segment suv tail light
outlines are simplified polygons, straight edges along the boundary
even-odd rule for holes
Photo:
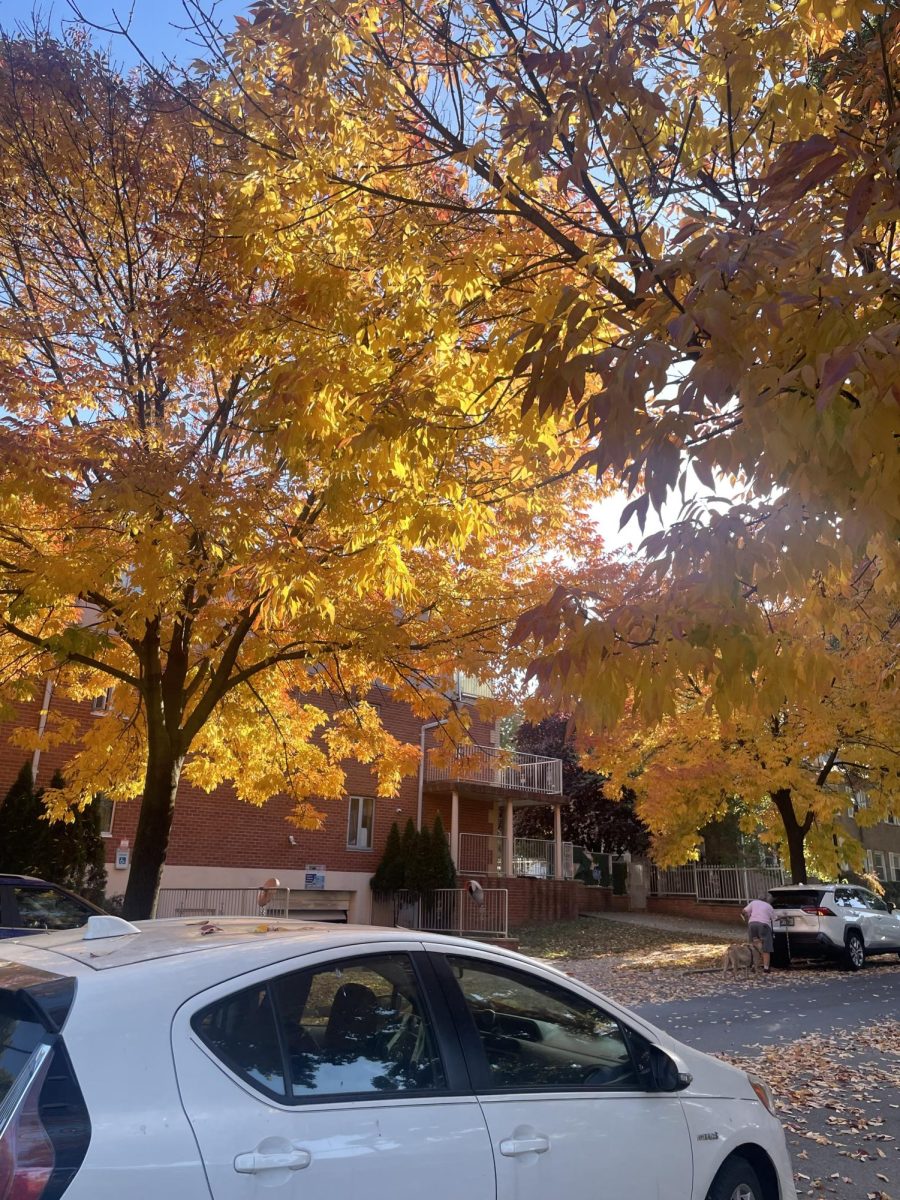
[[[834,917],[835,915],[831,909],[821,906],[803,906],[800,911],[809,914],[824,917]]]
[[[39,1109],[39,1097],[49,1070],[52,1053],[50,1046],[44,1043],[35,1052],[34,1057],[40,1059],[33,1074],[15,1104],[0,1135],[0,1200],[40,1200],[54,1172],[56,1161],[54,1146],[41,1120]]]

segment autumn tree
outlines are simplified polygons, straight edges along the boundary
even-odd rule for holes
[[[515,745],[521,751],[560,759],[562,763],[562,789],[567,801],[562,810],[562,831],[564,839],[592,851],[603,851],[619,854],[627,851],[639,855],[647,854],[650,842],[649,830],[635,811],[633,791],[626,787],[611,795],[606,777],[602,773],[586,769],[582,764],[574,728],[565,716],[551,716],[534,723],[524,721],[516,730]],[[552,814],[549,809],[540,806],[520,809],[516,814],[517,832],[526,837],[552,838],[553,834]]]
[[[863,825],[886,819],[900,804],[900,728],[894,683],[898,662],[891,626],[880,632],[859,619],[844,626],[843,639],[823,638],[832,669],[817,688],[766,713],[757,709],[719,714],[702,688],[686,689],[679,695],[676,712],[651,728],[634,716],[597,741],[587,760],[610,769],[614,780],[635,790],[639,812],[654,833],[654,858],[663,863],[683,863],[695,852],[703,825],[724,815],[739,798],[742,829],[781,850],[795,882],[806,883],[809,857],[831,878],[843,867],[860,868],[862,850],[841,821],[858,792],[864,792],[868,803],[854,818]],[[800,659],[806,643],[817,640],[786,616],[775,628],[790,660]],[[856,602],[845,605],[846,613],[856,613]]]
[[[900,559],[897,294],[898,14],[893,5],[825,0],[661,0],[623,5],[616,0],[401,0],[381,7],[362,0],[259,1],[222,51],[234,72],[209,104],[221,126],[252,141],[261,186],[283,197],[307,157],[310,127],[326,130],[331,156],[320,177],[322,195],[335,204],[363,195],[380,211],[431,223],[420,257],[466,295],[471,316],[490,329],[495,374],[518,392],[526,427],[534,412],[569,414],[590,430],[584,463],[635,493],[625,515],[641,521],[680,488],[691,488],[680,519],[646,544],[649,576],[667,586],[610,595],[602,585],[575,592],[564,587],[519,630],[536,655],[538,681],[553,702],[608,726],[636,705],[650,722],[674,714],[681,689],[693,679],[712,691],[719,706],[779,712],[785,686],[802,697],[823,669],[821,655],[806,653],[788,665],[767,620],[770,607],[792,602],[827,627],[833,617],[826,594],[863,578],[896,607]]]
[[[503,662],[504,631],[519,608],[536,602],[579,550],[568,523],[578,524],[585,496],[568,478],[585,445],[570,419],[532,409],[527,415],[497,369],[505,354],[510,374],[518,351],[469,307],[462,275],[445,277],[415,251],[434,234],[424,215],[390,210],[357,189],[336,212],[325,187],[334,153],[326,116],[303,131],[305,151],[284,180],[274,182],[259,169],[267,148],[205,119],[206,95],[228,91],[221,79],[137,71],[124,78],[84,35],[60,43],[38,28],[31,37],[5,37],[0,46],[0,663],[0,687],[7,700],[37,696],[43,678],[77,701],[113,687],[109,714],[85,728],[51,713],[42,743],[74,745],[64,784],[44,794],[52,816],[86,807],[97,793],[141,804],[125,904],[126,916],[148,916],[158,886],[181,776],[210,791],[227,781],[249,803],[288,792],[301,828],[321,824],[313,799],[341,794],[346,757],[371,764],[381,796],[391,794],[418,754],[386,732],[367,697],[376,681],[432,717],[448,712],[451,674]],[[441,238],[448,259],[468,231],[450,222]]]

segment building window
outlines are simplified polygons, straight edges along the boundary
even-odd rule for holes
[[[349,849],[364,850],[371,850],[373,846],[374,799],[370,797],[356,796],[350,796],[349,803],[347,844]]]
[[[886,823],[890,825],[900,825],[900,819],[894,813],[890,813],[886,819]]]
[[[103,692],[94,697],[91,704],[91,712],[96,715],[102,715],[108,712],[110,707],[113,691],[113,687],[109,687]]]
[[[894,882],[900,882],[900,854],[892,852],[889,854],[890,870],[890,879]]]
[[[871,850],[866,853],[867,867],[868,871],[882,882],[888,882],[886,869],[885,856],[884,852],[879,850]]]
[[[100,832],[102,837],[108,837],[112,836],[112,830],[115,808],[115,802],[103,793],[99,793],[94,796],[93,803],[99,809],[99,822]]]

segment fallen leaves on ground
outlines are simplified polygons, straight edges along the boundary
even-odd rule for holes
[[[800,1195],[814,1198],[837,1195],[874,1200],[892,1200],[886,1187],[892,1186],[896,1196],[900,1182],[900,1143],[887,1127],[896,1128],[900,1099],[900,1023],[887,1017],[878,1025],[811,1035],[791,1043],[754,1047],[752,1055],[718,1055],[735,1065],[762,1075],[774,1091],[778,1112],[792,1143],[793,1156],[798,1166],[795,1177]],[[816,1147],[832,1147],[846,1165],[819,1175],[807,1163],[817,1163]]]
[[[548,960],[550,964],[625,1005],[663,1003],[702,996],[728,995],[747,988],[776,989],[782,984],[816,986],[820,980],[833,978],[839,967],[833,962],[797,962],[790,971],[773,970],[769,976],[739,971],[736,977],[722,974],[721,966],[725,945],[742,939],[728,935],[720,943],[703,936],[672,932],[592,917],[518,932],[521,952]],[[850,990],[867,986],[864,981],[876,973],[900,971],[900,962],[886,959],[877,960],[861,973],[843,975]]]
[[[570,959],[631,955],[636,965],[651,955],[654,967],[683,969],[719,961],[725,944],[737,939],[724,929],[721,942],[706,936],[669,931],[593,917],[519,929],[513,935],[518,941],[521,952],[535,957],[551,959],[563,958]]]

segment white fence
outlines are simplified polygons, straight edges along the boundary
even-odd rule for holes
[[[454,748],[432,747],[426,753],[425,781],[465,781],[484,784],[495,787],[558,796],[562,794],[562,760],[494,747],[463,744]]]
[[[372,924],[408,928],[424,931],[504,938],[508,936],[508,893],[506,889],[485,888],[478,899],[470,895],[465,888],[455,889],[438,889],[426,896],[420,896],[407,891],[373,895]]]
[[[757,867],[705,866],[690,864],[671,868],[651,867],[650,895],[660,897],[668,896],[689,897],[699,902],[746,903],[763,894],[770,889],[791,882],[788,873],[781,868]]]
[[[499,876],[503,874],[503,858],[504,840],[503,836],[467,833],[460,833],[457,869],[461,874]],[[555,844],[552,840],[516,838],[513,843],[512,875],[539,878],[553,878],[555,866]],[[574,855],[572,842],[562,842],[563,879],[574,879]]]
[[[159,890],[154,915],[158,918],[187,917],[217,917],[234,916],[287,918],[290,910],[290,888],[272,888],[264,892],[260,888],[244,889],[191,888],[164,888]],[[260,899],[266,902],[261,906]]]

